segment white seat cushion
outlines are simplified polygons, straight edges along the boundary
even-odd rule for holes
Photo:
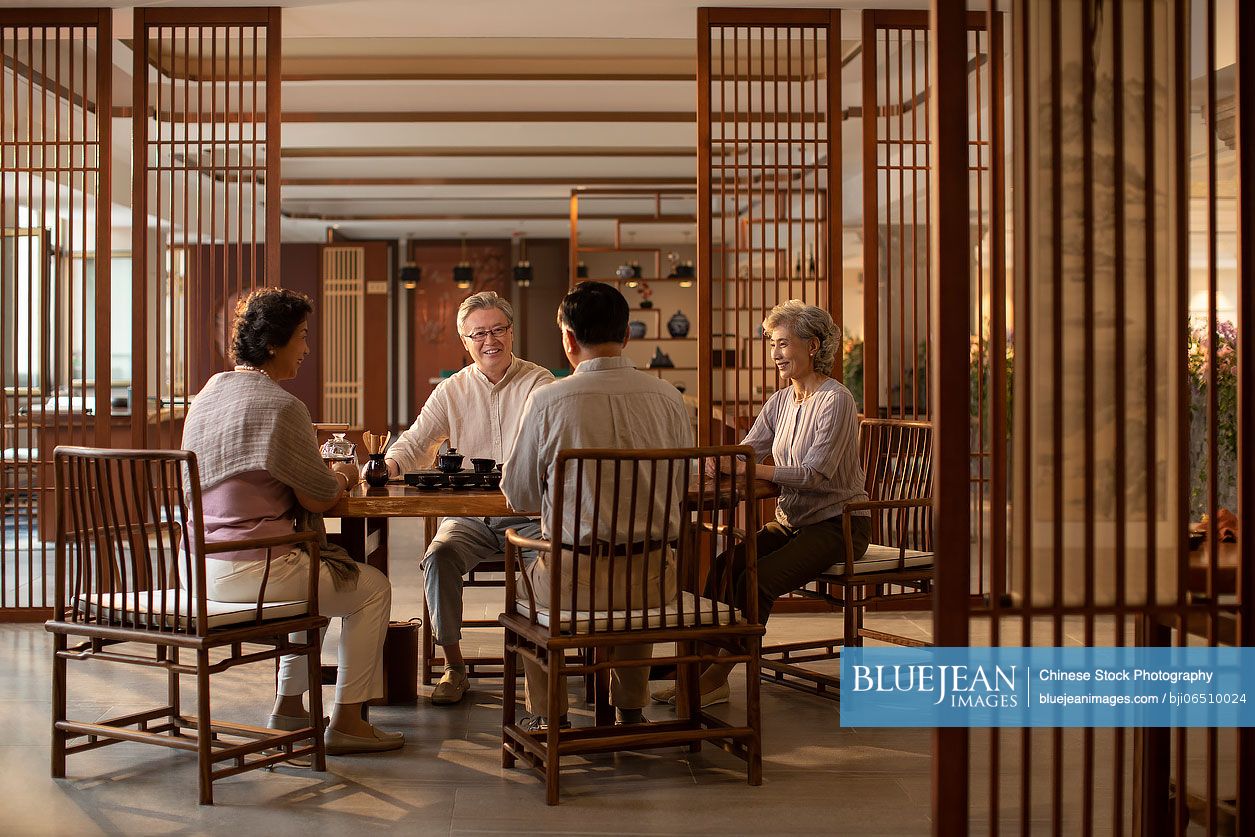
[[[854,569],[855,575],[896,570],[901,552],[897,547],[869,543],[865,556],[855,562]],[[904,564],[906,568],[919,568],[930,567],[933,563],[935,553],[906,549]],[[842,561],[828,568],[823,575],[844,576],[846,562]]]
[[[638,629],[665,627],[699,627],[698,614],[702,616],[701,625],[706,626],[713,624],[728,625],[741,621],[741,613],[729,605],[694,595],[688,592],[681,592],[676,600],[667,603],[663,617],[663,608],[637,609],[630,611],[616,611],[612,613],[604,611],[576,611],[574,632],[585,633],[593,630],[600,631]],[[540,609],[536,621],[544,627],[549,627],[551,615],[547,609]],[[571,612],[563,610],[560,617],[563,630],[571,630]],[[520,600],[517,604],[520,614],[529,618],[531,612],[526,602]]]
[[[110,604],[114,609],[114,618],[124,622],[147,624],[149,595],[153,596],[153,621],[157,621],[163,605],[167,613],[164,627],[174,627],[175,590],[169,589],[160,591],[105,595],[99,597],[78,597],[74,602],[81,606],[85,603],[91,615],[109,619]],[[208,601],[208,626],[214,628],[252,622],[256,614],[256,603],[232,603]],[[266,602],[262,612],[263,621],[306,615],[309,605],[304,601]],[[196,619],[195,600],[186,590],[179,590],[177,627],[185,627],[189,619]],[[127,614],[119,614],[118,610],[126,610]]]

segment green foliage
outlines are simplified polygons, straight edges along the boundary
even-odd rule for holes
[[[1237,500],[1237,332],[1233,322],[1226,321],[1218,324],[1215,336],[1216,427],[1213,440],[1208,431],[1208,383],[1210,360],[1208,333],[1204,325],[1190,326],[1187,342],[1187,380],[1189,393],[1190,495],[1190,514],[1192,520],[1199,520],[1208,510],[1208,485],[1209,447],[1214,444],[1216,451],[1217,504],[1219,508],[1235,508]]]

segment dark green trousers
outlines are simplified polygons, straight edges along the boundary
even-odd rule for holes
[[[813,580],[832,565],[845,560],[845,540],[841,515],[829,519],[795,528],[785,526],[776,521],[768,523],[756,535],[757,557],[757,588],[759,621],[765,624],[777,598],[790,592]],[[723,601],[743,610],[747,607],[745,550],[742,546],[717,557],[708,577],[705,596]],[[851,533],[856,561],[865,554],[869,542],[870,517],[858,516],[851,520]]]

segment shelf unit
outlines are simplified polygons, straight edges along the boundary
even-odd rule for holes
[[[624,354],[641,369],[679,386],[693,405],[704,383],[699,380],[698,295],[696,276],[680,277],[669,275],[676,265],[695,262],[696,188],[656,189],[603,189],[572,190],[570,204],[570,286],[582,281],[599,281],[616,286],[629,301],[629,320],[645,323],[645,336],[630,339]],[[609,243],[587,243],[591,223],[605,224],[605,216],[620,213],[625,217],[614,220]],[[666,325],[676,312],[682,312],[689,320],[688,334],[682,337],[671,337]],[[668,227],[674,240],[677,225],[692,231],[685,242],[668,241],[657,230]],[[638,262],[641,276],[626,279],[616,276],[618,266]],[[667,355],[674,365],[657,367],[648,365],[657,350]],[[591,213],[590,206],[595,206],[599,222],[581,221],[580,212]],[[680,214],[670,209],[667,204],[684,203],[688,209]],[[588,276],[578,276],[580,263],[585,264]],[[647,298],[654,304],[644,309],[639,304]]]

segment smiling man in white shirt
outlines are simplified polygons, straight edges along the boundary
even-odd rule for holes
[[[547,369],[513,356],[513,309],[509,302],[490,290],[469,296],[459,307],[456,326],[473,363],[438,384],[412,426],[399,436],[386,455],[390,476],[431,466],[442,443],[447,442],[466,458],[489,458],[501,463],[509,459],[524,405],[532,391],[555,380]],[[524,517],[497,518],[444,518],[422,561],[427,602],[436,643],[442,647],[447,666],[431,697],[434,704],[459,703],[469,687],[461,646],[463,575],[487,558],[504,553],[504,530],[512,527],[535,538],[540,532],[538,522]]]

